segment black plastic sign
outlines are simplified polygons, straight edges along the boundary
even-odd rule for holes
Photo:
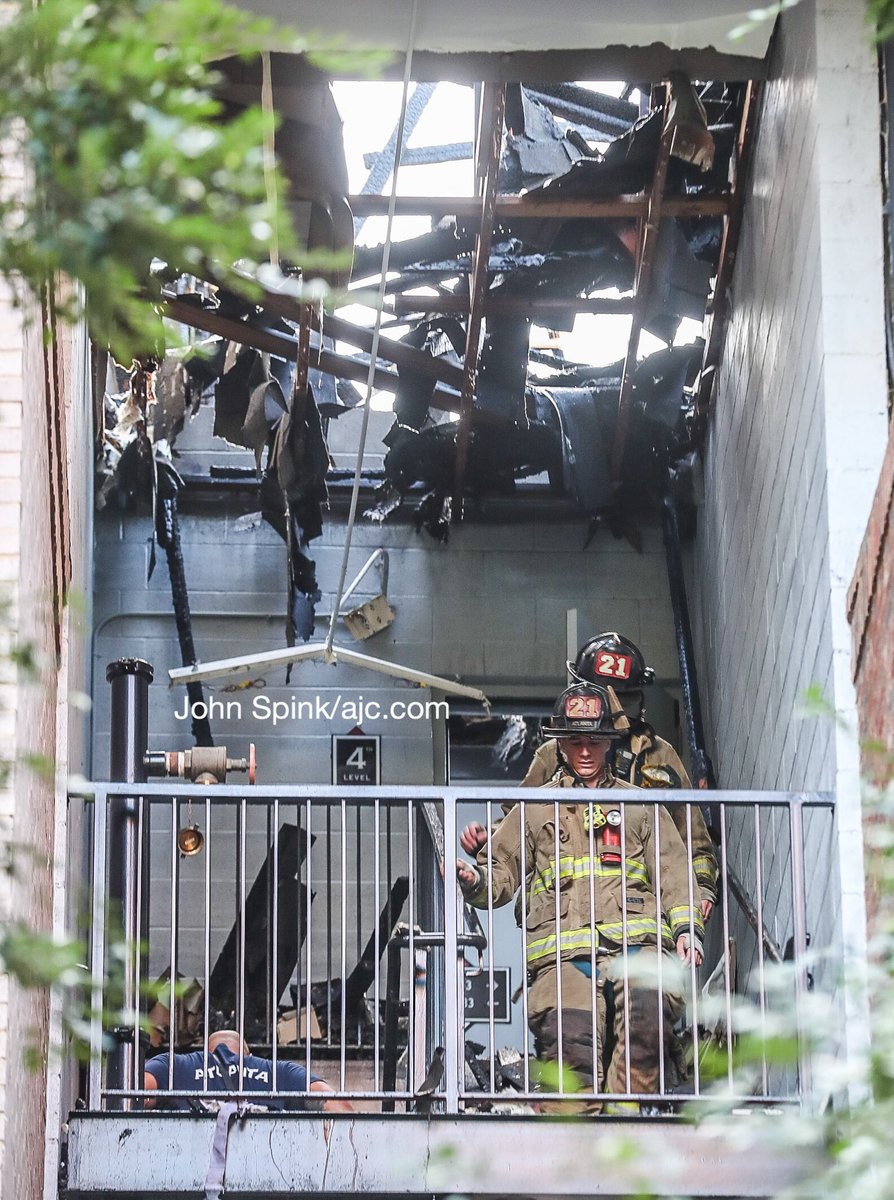
[[[464,1019],[469,1022],[489,1021],[492,1007],[494,1023],[510,1023],[510,975],[509,968],[493,968],[493,1002],[491,1007],[490,998],[490,971],[486,969],[479,971],[466,970],[464,977]]]
[[[370,786],[377,785],[381,782],[380,737],[363,735],[332,735],[332,784],[343,786]]]

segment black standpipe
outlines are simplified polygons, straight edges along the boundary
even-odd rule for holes
[[[712,763],[706,752],[703,721],[697,678],[682,559],[678,515],[674,497],[669,492],[662,501],[663,526],[669,587],[673,611],[675,635],[694,784],[701,788],[716,788],[716,782]]]
[[[138,978],[145,978],[140,946],[148,931],[148,890],[145,877],[148,860],[149,824],[147,816],[141,823],[139,798],[135,797],[115,797],[110,801],[108,819],[108,891],[110,928],[120,921],[120,931],[130,951],[125,962],[121,1001],[123,1011],[136,1014],[140,1006]],[[154,677],[153,666],[144,660],[121,658],[107,665],[106,677],[111,686],[110,777],[111,782],[142,783],[146,778],[143,758],[148,744],[149,687]],[[116,1044],[108,1059],[107,1086],[111,1089],[142,1087],[139,1030],[132,1025],[115,1031]],[[130,1109],[134,1105],[128,1100],[116,1100],[109,1107]]]

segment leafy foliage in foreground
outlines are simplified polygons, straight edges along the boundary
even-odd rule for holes
[[[217,77],[207,61],[236,53],[248,58],[270,43],[273,27],[217,0],[47,0],[33,8],[26,3],[0,33],[0,138],[22,149],[27,177],[20,187],[8,179],[0,196],[0,272],[39,296],[58,273],[83,285],[92,336],[123,361],[152,348],[159,329],[146,293],[152,257],[162,259],[178,271],[207,277],[210,263],[219,278],[243,293],[248,285],[229,268],[238,260],[266,261],[274,236],[282,254],[296,253],[290,229],[267,202],[263,149],[266,115],[256,107],[225,123],[213,90]],[[81,299],[73,292],[60,313],[69,320],[80,315]]]

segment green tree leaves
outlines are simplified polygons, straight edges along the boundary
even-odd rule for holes
[[[214,93],[216,75],[207,62],[236,53],[249,58],[273,42],[273,26],[216,0],[47,0],[37,7],[25,6],[0,32],[0,136],[10,151],[24,159],[25,177],[20,183],[6,179],[0,197],[0,271],[37,296],[59,273],[83,287],[64,291],[60,314],[71,321],[82,313],[85,301],[92,336],[123,361],[152,349],[160,328],[150,305],[152,259],[164,260],[174,271],[215,277],[244,294],[251,285],[231,270],[236,261],[266,262],[274,238],[281,254],[299,262],[300,252],[281,205],[270,205],[264,178],[264,139],[273,118],[256,107],[228,119]],[[277,49],[305,49],[298,39],[276,35]],[[281,197],[285,186],[277,173],[274,186]]]

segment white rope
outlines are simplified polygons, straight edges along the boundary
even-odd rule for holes
[[[374,325],[360,437],[338,586],[325,645],[327,654],[331,654],[346,578],[354,524],[356,516],[377,360],[386,291],[386,282],[392,244],[392,235],[396,204],[398,177],[402,153],[410,83],[418,4],[418,0],[413,0],[409,28],[403,78],[401,110],[397,133],[397,144],[387,218],[378,306]]]
[[[276,183],[275,123],[270,52],[265,51],[261,53],[262,71],[261,105],[265,118],[263,133],[263,165],[267,200],[272,219],[270,254],[271,262],[275,268],[279,268],[278,226],[279,216]]]

